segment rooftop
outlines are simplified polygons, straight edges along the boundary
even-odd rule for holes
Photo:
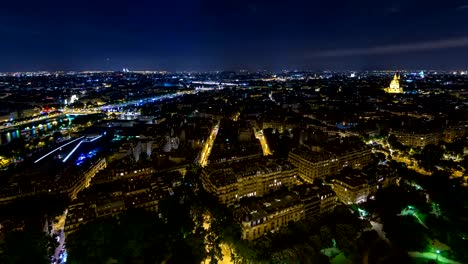
[[[230,184],[236,182],[240,178],[249,177],[257,175],[261,175],[293,169],[294,167],[290,162],[283,160],[272,159],[267,157],[262,157],[258,158],[250,159],[225,163],[212,164],[207,166],[204,170],[208,176],[211,182],[212,182],[217,186],[221,186]]]
[[[336,183],[341,184],[343,183],[351,187],[356,187],[360,186],[365,185],[367,184],[367,180],[363,177],[358,175],[353,175],[355,176],[347,176],[338,178],[334,180],[335,182]]]
[[[293,193],[282,193],[265,197],[259,200],[257,199],[252,199],[251,201],[247,201],[247,204],[239,208],[236,213],[242,221],[250,221],[260,219],[274,213],[282,210],[302,203],[298,196]]]

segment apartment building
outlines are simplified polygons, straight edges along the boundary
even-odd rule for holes
[[[361,203],[366,201],[368,196],[373,193],[377,187],[377,185],[370,185],[367,180],[363,177],[355,175],[357,176],[347,176],[334,179],[333,185],[333,189],[337,196],[340,201],[346,204],[356,204]]]
[[[288,159],[293,165],[297,167],[298,175],[305,181],[309,183],[313,183],[315,179],[322,178],[326,176],[335,174],[341,171],[345,167],[349,166],[355,168],[360,168],[368,164],[371,160],[372,154],[371,149],[366,146],[360,145],[344,146],[340,149],[338,144],[338,148],[328,150],[325,148],[316,149],[302,146],[293,150],[289,153]]]
[[[337,204],[337,198],[336,194],[330,186],[322,185],[318,185],[304,184],[302,185],[295,186],[292,190],[301,200],[304,205],[305,217],[308,219],[316,219],[333,212]]]
[[[300,199],[297,195],[291,193],[289,194],[284,194],[267,197],[259,201],[254,201],[250,204],[242,206],[235,210],[234,214],[241,224],[242,228],[242,238],[246,240],[254,240],[269,233],[277,232],[281,227],[286,226],[291,222],[299,221],[305,219],[304,206]]]
[[[209,165],[203,169],[201,177],[204,189],[217,197],[221,203],[229,205],[234,203],[244,197],[262,196],[272,191],[277,190],[283,186],[291,186],[296,179],[296,170],[289,161],[276,160],[266,157],[243,160],[235,162],[213,164]]]

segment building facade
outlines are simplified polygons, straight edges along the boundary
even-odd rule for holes
[[[159,209],[159,201],[167,197],[168,192],[164,190],[159,183],[150,181],[146,179],[132,180],[131,179],[122,182],[119,188],[105,193],[86,193],[80,196],[68,207],[68,211],[65,223],[64,230],[67,235],[77,230],[82,225],[101,217],[111,217],[121,213],[127,209],[136,208],[140,208],[148,211],[157,212]]]
[[[390,87],[388,87],[384,89],[386,93],[399,94],[404,92],[403,89],[403,87],[401,87],[399,82],[400,80],[400,76],[399,76],[396,74],[395,74],[389,86]]]
[[[295,194],[287,194],[285,195],[279,195],[262,199],[259,203],[258,201],[250,205],[245,205],[235,210],[234,214],[241,224],[242,228],[242,239],[249,240],[254,240],[263,236],[271,232],[272,233],[279,231],[281,227],[287,226],[291,222],[295,222],[305,219],[304,206],[300,199]]]
[[[363,178],[358,176],[347,176],[335,179],[334,180],[333,185],[333,189],[337,196],[339,200],[345,204],[356,204],[361,203],[366,201],[368,196],[374,192],[373,187],[369,185],[367,181]]]
[[[305,181],[309,183],[313,183],[315,179],[322,178],[329,175],[335,174],[342,170],[345,167],[349,166],[355,168],[360,168],[368,164],[371,160],[372,154],[371,149],[365,146],[361,146],[359,147],[342,149],[342,151],[333,153],[325,150],[317,151],[312,151],[308,148],[302,147],[295,149],[288,154],[288,159],[293,165],[297,167],[298,175]]]
[[[296,179],[296,170],[292,164],[286,161],[281,161],[262,157],[235,162],[214,164],[209,165],[203,169],[201,177],[203,186],[207,191],[217,197],[221,203],[229,205],[234,203],[244,197],[262,196],[272,191],[277,190],[283,186],[291,186]]]
[[[465,135],[467,131],[467,127],[464,125],[458,125],[460,126],[449,127],[443,130],[433,131],[424,131],[422,132],[402,130],[393,130],[390,134],[395,136],[397,140],[402,144],[406,146],[417,147],[424,148],[426,145],[433,144],[437,145],[440,141],[451,142],[455,141],[457,139],[461,138]]]
[[[291,190],[299,196],[304,206],[305,217],[308,219],[316,219],[333,212],[337,204],[337,197],[335,193],[330,186],[316,185],[305,184],[296,186]]]
[[[406,146],[417,147],[423,148],[425,146],[431,144],[438,144],[438,143],[441,139],[441,135],[439,132],[427,133],[422,133],[402,131],[392,131],[391,134],[395,136],[397,140],[397,141]]]
[[[88,187],[89,187],[90,183],[92,179],[99,171],[104,169],[107,167],[107,163],[105,158],[102,158],[97,161],[87,170],[79,177],[73,181],[71,182],[71,186],[69,186],[68,190],[69,194],[72,199],[76,198],[77,194],[82,190]]]

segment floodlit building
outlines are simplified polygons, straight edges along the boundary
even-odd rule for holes
[[[395,74],[390,84],[390,86],[384,89],[386,93],[392,93],[397,94],[402,93],[404,92],[402,87],[401,87],[399,82],[400,80],[400,76],[396,74]]]

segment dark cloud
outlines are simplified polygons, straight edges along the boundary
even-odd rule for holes
[[[432,41],[421,42],[405,44],[399,44],[383,46],[379,46],[366,48],[338,49],[336,50],[327,50],[315,53],[310,56],[315,57],[340,57],[349,56],[370,55],[391,54],[409,52],[414,52],[423,51],[444,49],[464,47],[468,47],[468,37],[460,37],[462,38],[447,39]]]

